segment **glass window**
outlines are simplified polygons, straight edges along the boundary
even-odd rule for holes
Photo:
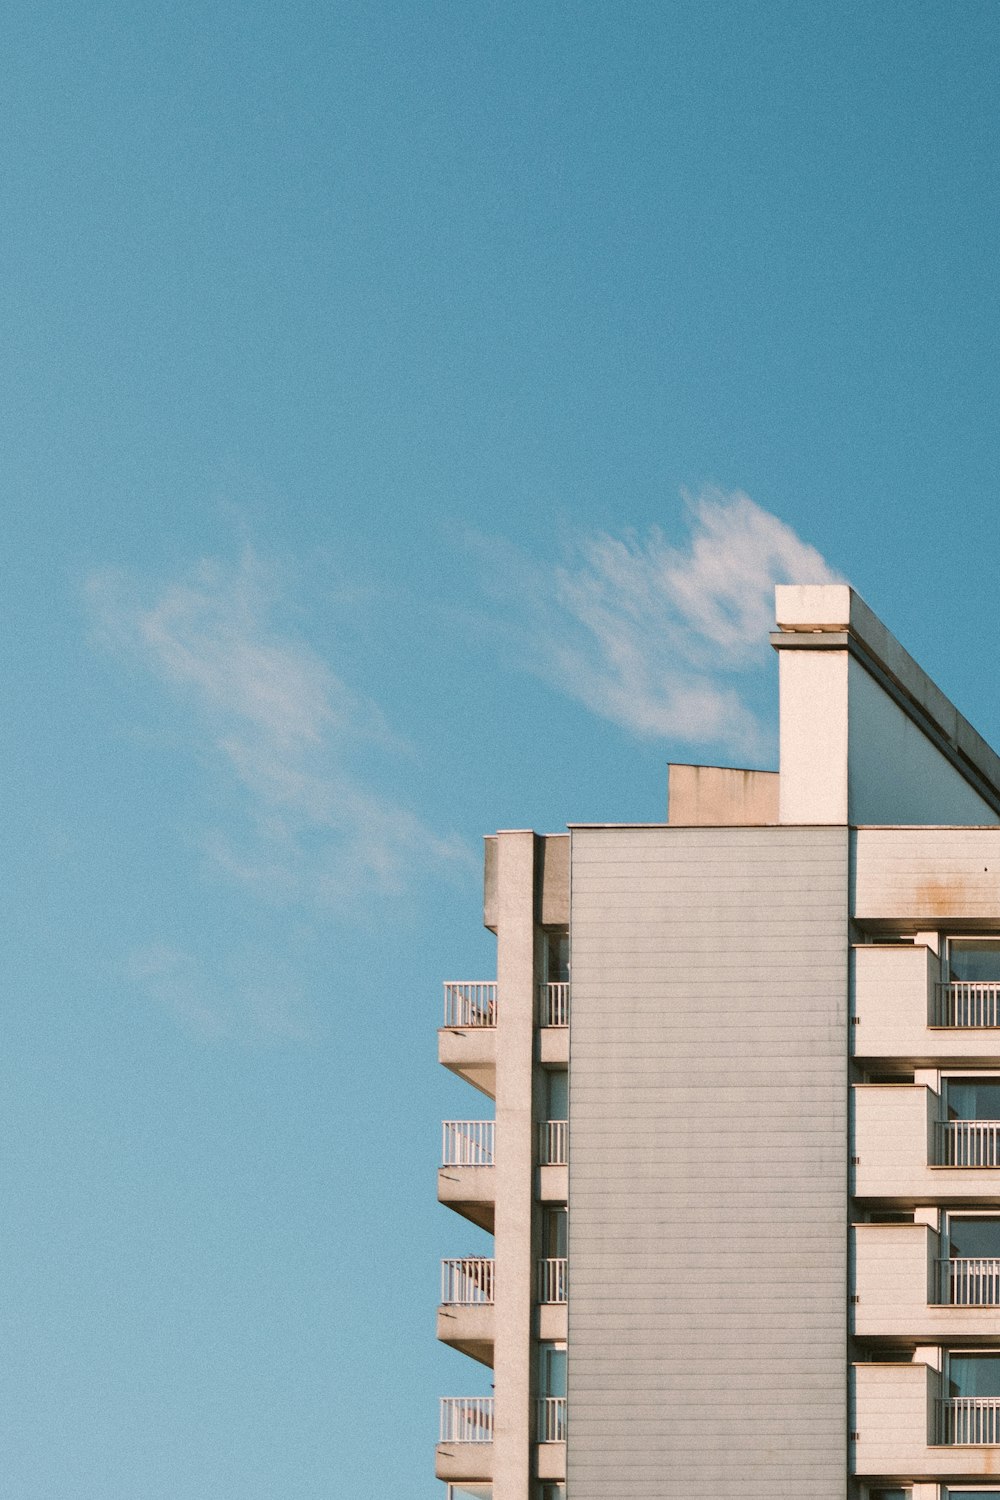
[[[973,1490],[960,1490],[949,1488],[946,1492],[947,1500],[996,1500],[996,1497],[1000,1497],[1000,1491],[995,1489]]]
[[[547,932],[545,938],[545,976],[548,983],[565,983],[569,981],[569,936],[567,930]]]
[[[548,1208],[543,1211],[542,1226],[542,1257],[548,1259],[567,1257],[567,1239],[568,1221],[567,1210],[564,1206],[557,1208]]]
[[[945,1079],[945,1086],[948,1120],[1000,1120],[1000,1076],[990,1076],[961,1078],[955,1077]]]
[[[948,1358],[948,1392],[950,1397],[1000,1397],[1000,1354],[951,1352]]]
[[[1000,1259],[1000,1218],[982,1217],[953,1217],[949,1218],[948,1231],[949,1250],[951,1258],[971,1258]]]
[[[447,1493],[448,1500],[492,1500],[492,1485],[488,1483],[484,1484],[473,1483],[471,1484],[452,1484],[448,1486]]]
[[[908,1500],[911,1495],[911,1490],[900,1488],[884,1488],[882,1489],[874,1489],[869,1491],[869,1500]]]
[[[539,1395],[544,1398],[551,1397],[566,1397],[566,1344],[542,1342],[539,1346]]]
[[[568,1071],[564,1069],[548,1071],[546,1084],[547,1096],[547,1120],[568,1120]]]
[[[540,1486],[539,1495],[541,1500],[565,1500],[566,1492],[564,1483],[560,1482],[545,1482]]]
[[[951,980],[978,983],[1000,982],[1000,943],[996,940],[952,940],[949,944],[949,971]]]

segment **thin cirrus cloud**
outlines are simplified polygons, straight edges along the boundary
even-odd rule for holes
[[[273,574],[247,549],[236,566],[203,560],[190,576],[161,588],[150,601],[142,598],[133,580],[118,571],[92,575],[87,587],[97,641],[116,654],[139,662],[183,701],[193,748],[208,754],[243,794],[244,825],[239,831],[218,827],[202,834],[203,847],[215,866],[265,899],[278,903],[330,908],[344,905],[365,891],[401,892],[419,854],[420,865],[464,866],[472,857],[460,839],[440,836],[409,809],[358,774],[351,765],[367,750],[400,748],[377,705],[353,691],[307,643],[274,623],[281,596]]]
[[[816,549],[800,539],[788,525],[741,493],[706,489],[693,498],[685,496],[690,533],[687,546],[674,546],[657,527],[645,534],[577,536],[568,560],[545,580],[519,563],[505,571],[519,578],[520,634],[533,670],[598,715],[644,738],[658,737],[750,757],[768,755],[773,747],[773,729],[753,703],[768,653],[767,635],[773,620],[773,590],[776,582],[825,583],[841,581]]]
[[[279,970],[266,954],[252,953],[238,956],[216,956],[212,964],[193,953],[159,940],[133,949],[127,957],[125,975],[151,1001],[172,1015],[174,1020],[206,1041],[259,1035],[279,1040],[303,1041],[309,1034],[303,997],[290,979],[285,965]]]

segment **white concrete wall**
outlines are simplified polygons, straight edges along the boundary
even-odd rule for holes
[[[854,834],[854,915],[862,922],[904,923],[912,929],[944,928],[955,921],[987,931],[1000,931],[1000,828],[944,828],[863,828]]]
[[[802,1500],[843,1500],[846,1468],[847,838],[845,829],[659,828],[574,829],[571,880],[573,995],[570,1030],[570,1240],[568,1493],[572,1500]]]
[[[932,1449],[929,1443],[940,1382],[937,1372],[924,1363],[904,1364],[869,1363],[854,1366],[855,1402],[854,1428],[858,1435],[855,1446],[854,1471],[858,1476],[914,1478],[953,1474],[956,1470],[956,1449]]]
[[[853,1227],[855,1274],[854,1329],[858,1336],[932,1343],[1000,1338],[1000,1307],[973,1307],[938,1305],[935,1300],[941,1237],[925,1224],[859,1224]]]
[[[848,652],[787,649],[779,652],[779,819],[782,824],[843,824],[848,822]]]
[[[942,1117],[942,1101],[931,1087],[916,1085],[854,1085],[854,1195],[861,1199],[879,1200],[896,1199],[912,1203],[936,1203],[952,1205],[995,1199],[1000,1193],[1000,1168],[964,1168],[932,1166],[930,1156],[934,1122]]]
[[[891,697],[877,684],[858,661],[851,658],[848,665],[849,745],[848,784],[848,820],[854,824],[918,824],[939,823],[970,824],[997,823],[997,815]]]
[[[494,1242],[496,1286],[494,1326],[495,1417],[493,1451],[494,1493],[498,1500],[530,1500],[533,1263],[531,1258],[534,1147],[533,1056],[536,973],[535,952],[535,834],[512,830],[497,835],[496,892],[498,1010],[496,1034],[496,1165],[494,1169],[496,1198]]]
[[[853,1051],[858,1058],[932,1058],[937,1056],[938,1041],[931,1039],[928,1023],[934,984],[940,972],[939,959],[925,945],[859,945],[852,949],[852,1013],[856,1021],[851,1027]]]

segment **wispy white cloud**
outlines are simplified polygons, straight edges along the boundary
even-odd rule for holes
[[[247,549],[237,565],[203,561],[191,575],[145,596],[133,580],[118,571],[96,574],[87,582],[96,638],[108,649],[139,661],[185,702],[192,747],[209,754],[241,791],[245,817],[239,827],[212,827],[203,834],[203,847],[216,868],[272,902],[334,907],[365,891],[399,892],[415,867],[464,865],[473,858],[461,840],[439,836],[400,800],[367,780],[353,765],[376,749],[401,750],[377,704],[354,691],[298,634],[275,623],[284,602],[276,576]]]
[[[237,963],[230,959],[210,965],[196,955],[161,941],[135,948],[126,959],[125,976],[141,994],[167,1011],[177,1022],[206,1040],[265,1036],[275,1040],[302,1040],[308,1035],[303,999],[286,970],[279,979],[267,973],[267,965],[258,961]]]
[[[685,497],[690,536],[686,546],[674,546],[657,527],[645,534],[578,536],[567,561],[549,577],[524,562],[506,569],[508,580],[517,574],[522,643],[532,668],[594,712],[643,737],[661,737],[697,746],[711,745],[749,758],[770,752],[774,733],[753,705],[752,684],[767,659],[775,582],[820,583],[839,581],[821,555],[778,518],[741,493],[706,489],[695,497]]]

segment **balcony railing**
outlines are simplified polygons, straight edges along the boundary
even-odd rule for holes
[[[445,1443],[488,1443],[493,1441],[494,1401],[492,1397],[440,1398],[440,1442]]]
[[[446,1167],[462,1166],[493,1167],[494,1163],[495,1120],[477,1120],[473,1121],[443,1121],[442,1165]]]
[[[944,1445],[967,1446],[1000,1446],[1000,1397],[959,1397],[942,1399],[938,1403],[938,1441]]]
[[[568,1122],[560,1120],[543,1121],[540,1128],[539,1160],[541,1165],[568,1165]]]
[[[537,1430],[537,1441],[541,1443],[566,1442],[566,1397],[543,1397],[538,1399]]]
[[[566,1304],[568,1287],[567,1258],[544,1258],[538,1262],[538,1301],[544,1304]]]
[[[1000,982],[979,982],[953,981],[948,983],[937,983],[935,988],[932,1024],[939,1027],[964,1028],[1000,1028]]]
[[[569,1025],[570,987],[569,982],[551,982],[540,986],[540,1016],[542,1026],[565,1028]]]
[[[494,1300],[494,1285],[495,1263],[494,1258],[464,1258],[460,1259],[444,1259],[441,1263],[441,1304],[466,1306],[492,1304]]]
[[[497,1006],[497,985],[495,981],[449,981],[444,983],[444,1026],[449,1027],[472,1028],[492,1028],[496,1026]]]
[[[968,1168],[989,1168],[1000,1167],[1000,1120],[951,1120],[937,1123],[935,1165]]]
[[[1000,1259],[988,1258],[963,1258],[940,1259],[939,1264],[939,1299],[941,1304],[959,1306],[1000,1306]]]

